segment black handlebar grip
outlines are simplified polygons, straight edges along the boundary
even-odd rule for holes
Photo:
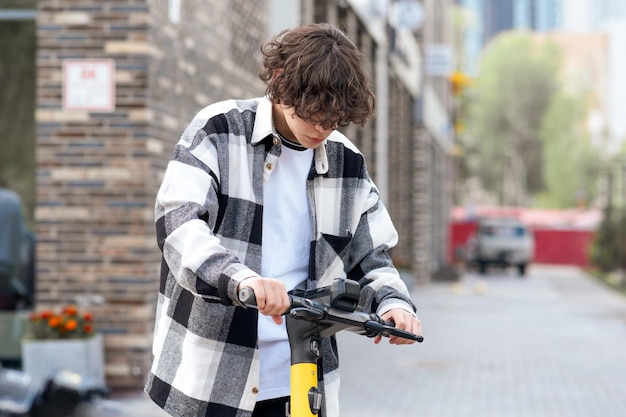
[[[408,338],[408,339],[417,341],[418,343],[422,343],[424,339],[423,336],[419,335],[415,335],[412,333],[398,329],[396,329],[395,332],[397,336],[402,337]],[[393,320],[389,321],[380,318],[380,324],[386,326],[395,328],[395,323]]]
[[[391,327],[395,327],[395,322],[392,320],[388,321],[381,318],[380,317],[379,321],[382,325]]]
[[[256,306],[256,299],[254,291],[251,287],[243,287],[239,292],[239,299],[244,305],[249,306]]]

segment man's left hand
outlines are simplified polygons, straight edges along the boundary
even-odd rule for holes
[[[381,318],[387,321],[393,321],[396,328],[418,335],[421,335],[421,323],[419,319],[406,310],[397,308],[388,311],[381,316]],[[407,339],[396,336],[389,336],[389,343],[397,345],[410,344],[416,343],[414,340]],[[374,342],[377,344],[383,339],[380,335],[375,338]]]

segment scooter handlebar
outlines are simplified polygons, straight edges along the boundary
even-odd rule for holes
[[[396,336],[416,341],[420,344],[423,340],[423,336],[415,334],[396,328],[394,321],[385,321],[379,316],[375,314],[368,315],[364,312],[360,314],[368,318],[361,321],[354,320],[353,327],[360,328],[366,331],[366,335],[372,337],[378,335],[387,336]],[[319,317],[323,317],[327,321],[334,321],[333,318],[338,316],[333,313],[333,307],[320,304],[312,300],[289,294],[291,307],[295,305],[306,306],[315,309],[323,309]],[[254,291],[251,287],[244,287],[239,292],[239,301],[249,307],[256,307],[256,299]],[[346,315],[338,311],[340,319],[336,321],[345,324],[346,320]],[[309,320],[315,315],[307,315]],[[290,307],[284,314],[288,314],[291,309]],[[291,317],[298,318],[296,314]]]

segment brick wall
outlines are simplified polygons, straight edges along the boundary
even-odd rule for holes
[[[411,198],[414,188],[415,179],[412,155],[414,143],[412,134],[413,116],[413,102],[410,94],[400,81],[392,75],[390,84],[389,157],[389,210],[398,230],[399,236],[398,244],[392,253],[395,264],[399,267],[411,268],[411,259],[415,237],[420,235],[413,233],[413,203]]]
[[[412,269],[416,284],[423,284],[429,282],[434,274],[446,266],[448,262],[447,255],[447,244],[449,237],[449,225],[450,202],[452,185],[451,166],[451,157],[436,139],[424,127],[415,127],[413,135],[414,145],[412,154],[414,170],[414,185],[412,194],[413,208],[412,218],[413,226]]]
[[[38,242],[37,301],[39,308],[73,301],[76,297],[99,296],[105,304],[92,306],[98,329],[105,334],[107,383],[113,388],[142,386],[149,366],[155,304],[158,288],[160,258],[154,235],[153,216],[154,199],[166,162],[182,130],[198,110],[211,102],[227,97],[247,97],[263,94],[263,86],[256,76],[259,44],[266,39],[267,2],[184,0],[180,24],[169,22],[166,2],[157,0],[40,0],[38,17],[37,94],[37,198],[36,217]],[[110,113],[70,112],[62,109],[62,62],[70,58],[109,58],[115,60],[116,110]]]

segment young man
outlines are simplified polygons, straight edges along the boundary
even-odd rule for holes
[[[397,233],[366,170],[364,158],[350,141],[334,128],[354,123],[361,125],[373,114],[374,99],[362,54],[342,32],[326,23],[299,27],[282,33],[263,46],[264,68],[260,76],[267,84],[266,97],[216,103],[200,111],[182,135],[166,171],[156,202],[157,235],[163,258],[153,353],[153,364],[146,390],[154,401],[173,416],[283,416],[289,393],[289,346],[282,316],[289,303],[287,292],[295,288],[313,289],[329,285],[335,278],[347,278],[359,281],[365,306],[405,330],[420,334],[420,324],[407,291],[387,252],[397,241]],[[338,417],[338,364],[335,340],[323,339],[320,388],[324,391],[323,417]],[[254,288],[259,310],[242,307],[237,297],[242,287]],[[413,343],[393,336],[390,344]]]

